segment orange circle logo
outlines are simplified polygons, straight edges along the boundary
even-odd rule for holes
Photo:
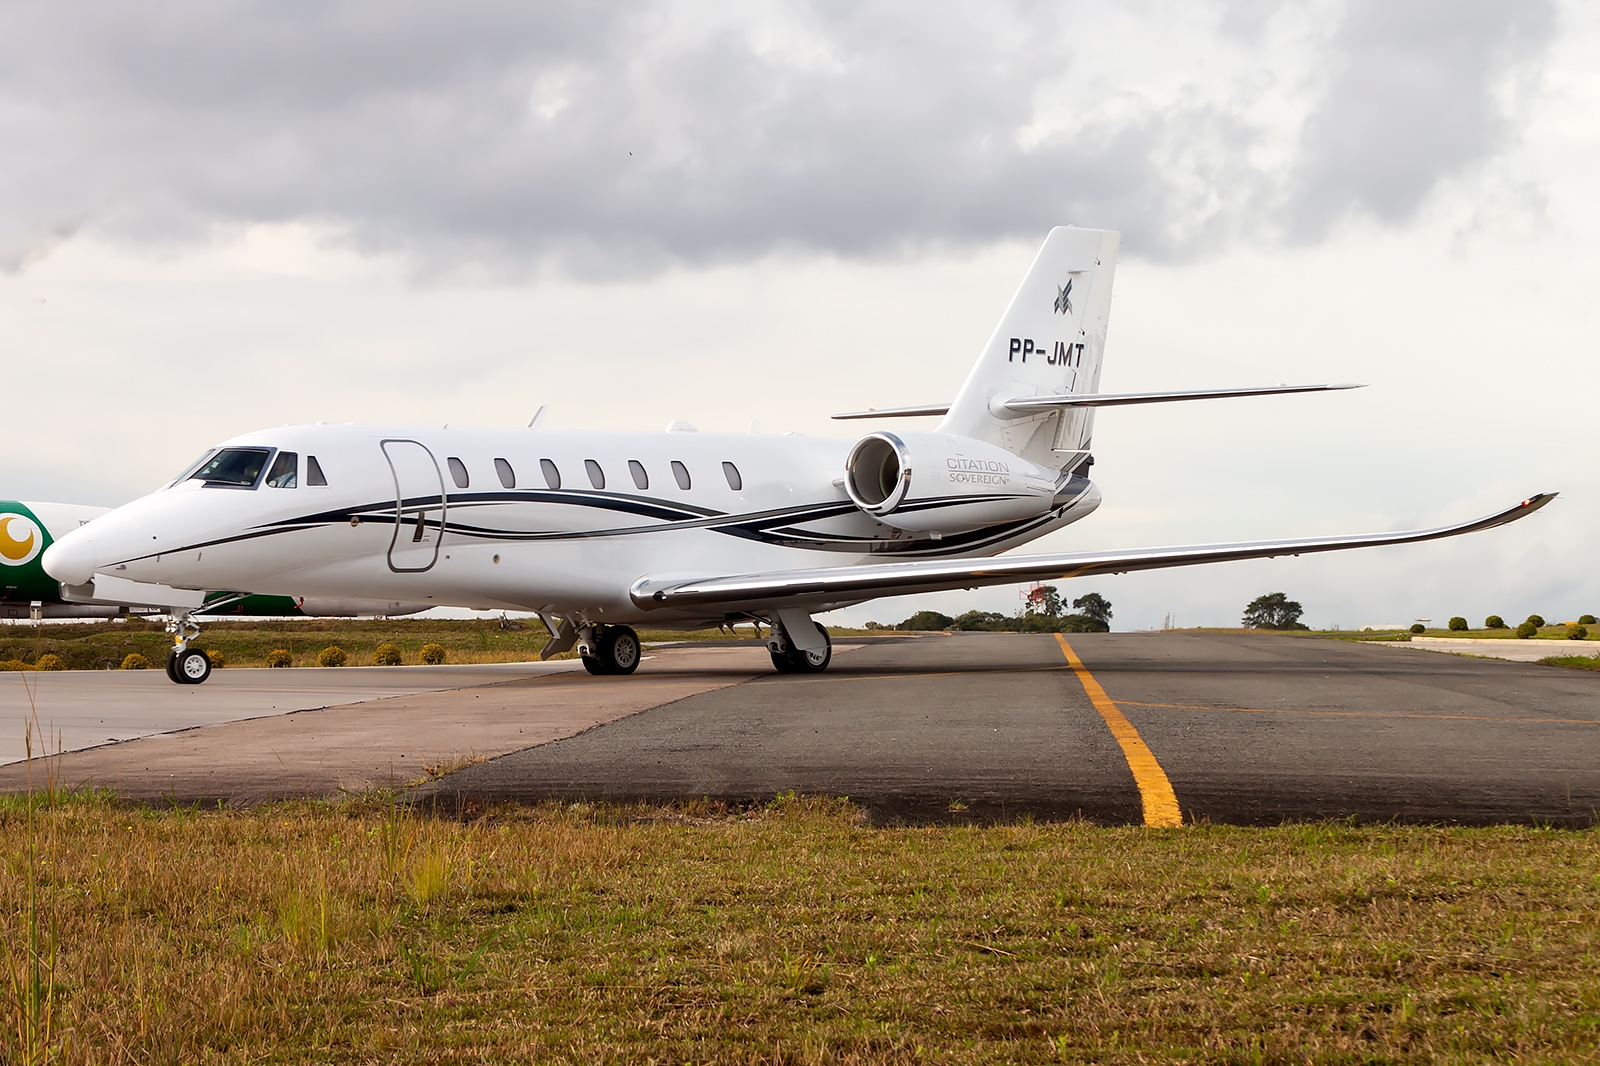
[[[11,566],[25,565],[37,557],[42,548],[44,537],[39,527],[32,519],[20,514],[6,512],[0,514],[0,565]]]

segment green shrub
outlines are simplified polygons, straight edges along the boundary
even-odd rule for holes
[[[1507,628],[1506,624],[1501,616],[1497,615],[1489,615],[1485,621],[1485,628],[1493,630],[1498,629]]]
[[[1585,613],[1578,620],[1579,625],[1592,625],[1596,624],[1596,617],[1592,614]]]
[[[66,669],[66,665],[61,657],[53,653],[46,653],[38,657],[34,665],[34,670],[47,671],[58,671]]]
[[[376,646],[373,659],[375,665],[384,666],[401,666],[403,662],[401,651],[398,646],[392,643],[386,642]]]
[[[1545,619],[1541,616],[1537,614],[1530,614],[1524,624],[1531,624],[1537,627],[1542,627],[1547,624]]]
[[[1448,623],[1448,628],[1452,631],[1467,631],[1469,627],[1467,620],[1463,617],[1459,616],[1451,617]]]
[[[126,670],[140,670],[149,669],[151,664],[147,658],[141,654],[137,653],[130,653],[122,660],[120,668]]]
[[[445,663],[447,658],[446,649],[438,643],[430,643],[423,646],[420,651],[420,659],[422,663],[430,665],[437,665]]]
[[[907,619],[898,624],[895,628],[904,631],[928,631],[943,630],[949,628],[953,621],[952,617],[935,611],[924,610],[917,612]]]
[[[1538,632],[1538,626],[1530,619],[1519,625],[1516,630],[1516,636],[1520,639],[1526,639],[1534,637]]]
[[[1425,632],[1426,628],[1422,623],[1416,623],[1411,626],[1409,631],[1413,634],[1421,634]]]
[[[1576,640],[1583,640],[1587,639],[1588,631],[1585,625],[1579,624],[1568,627],[1566,635],[1567,639]]]
[[[317,659],[319,666],[326,667],[344,667],[348,660],[347,654],[337,646],[329,646],[320,652]]]
[[[265,661],[268,668],[286,668],[292,666],[293,658],[290,652],[285,649],[275,649],[267,655]]]
[[[206,650],[206,654],[212,668],[218,669],[226,667],[226,656],[221,650]]]

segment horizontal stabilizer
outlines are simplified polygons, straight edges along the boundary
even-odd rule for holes
[[[1111,394],[1076,394],[1019,396],[997,402],[993,405],[1020,416],[1039,413],[1063,408],[1088,408],[1222,398],[1344,390],[1366,387],[1355,383],[1296,385]],[[933,416],[946,414],[950,405],[931,404],[896,408],[876,409],[832,415],[834,420],[851,420],[896,417]]]
[[[1426,541],[1489,529],[1521,519],[1549,503],[1555,493],[1534,495],[1498,513],[1464,523],[1421,530],[1347,536],[1064,554],[938,560],[808,569],[733,576],[710,576],[695,580],[642,578],[630,588],[630,597],[639,608],[749,610],[855,602],[876,597],[1088,576]]]

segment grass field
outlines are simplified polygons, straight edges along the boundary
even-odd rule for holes
[[[1077,825],[872,830],[846,802],[790,799],[750,811],[563,806],[491,812],[471,823],[418,816],[379,800],[230,811],[130,809],[86,795],[49,808],[14,799],[0,809],[0,847],[7,859],[0,912],[10,964],[36,981],[11,986],[11,1015],[49,1025],[30,1040],[63,1047],[59,1062],[1155,1062],[1469,1062],[1593,1060],[1600,1044],[1600,833],[1531,830],[1343,827],[1106,829]],[[23,1062],[29,1050],[11,1025],[5,1060]]]
[[[1513,629],[1451,631],[1447,629],[1429,629],[1417,636],[1451,639],[1494,639],[1519,640]],[[1335,630],[1331,631],[1310,631],[1308,635],[1360,641],[1365,640],[1383,641],[1411,637],[1408,631],[1361,631]],[[1568,631],[1566,625],[1549,625],[1539,629],[1536,636],[1525,639],[1534,640],[1566,640]],[[1587,627],[1591,634],[1584,639],[1592,642],[1600,639],[1600,627]]]
[[[222,653],[228,666],[264,666],[267,654],[281,648],[292,653],[294,666],[315,666],[318,653],[332,644],[341,647],[349,656],[348,666],[372,665],[375,647],[386,642],[398,645],[405,663],[415,664],[423,644],[437,643],[446,648],[448,663],[516,662],[537,659],[549,636],[538,619],[519,620],[515,629],[503,629],[497,620],[394,619],[382,620],[338,619],[287,619],[206,622],[196,646]],[[137,652],[159,669],[172,643],[161,623],[134,618],[127,621],[41,626],[11,625],[0,627],[0,663],[16,660],[29,665],[48,652],[60,656],[68,669],[103,669],[117,667],[128,654]],[[642,632],[645,641],[725,639],[726,634],[713,629],[687,632]],[[744,625],[737,632],[750,637],[752,629]]]
[[[1565,656],[1552,656],[1539,660],[1541,664],[1588,670],[1600,670],[1600,655],[1567,655]]]

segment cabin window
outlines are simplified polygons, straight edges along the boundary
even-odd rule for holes
[[[604,473],[599,463],[593,459],[585,459],[584,464],[591,485],[598,490],[604,490],[606,483]]]
[[[629,460],[628,467],[633,481],[638,489],[642,491],[649,489],[649,481],[647,473],[642,463],[636,460]]]
[[[308,455],[306,472],[308,486],[326,486],[328,483],[317,459],[314,455]]]
[[[691,486],[691,481],[689,472],[684,464],[676,459],[671,462],[671,468],[675,479],[680,489],[685,490],[689,490]]]
[[[281,451],[277,455],[267,475],[266,484],[271,488],[297,488],[298,453]]]
[[[261,476],[272,450],[265,448],[231,448],[220,450],[192,475],[192,479],[200,480],[207,484],[231,487],[254,488]]]
[[[740,473],[734,463],[725,461],[721,465],[730,489],[737,491],[742,491],[742,478]]]
[[[503,458],[494,458],[494,464],[499,481],[505,489],[513,489],[517,486],[515,473],[509,461]]]
[[[541,469],[548,487],[552,489],[558,489],[562,486],[560,473],[556,465],[551,459],[544,458],[539,461]]]
[[[452,479],[456,487],[460,489],[468,489],[470,481],[468,471],[462,460],[456,457],[448,457],[447,463]]]

